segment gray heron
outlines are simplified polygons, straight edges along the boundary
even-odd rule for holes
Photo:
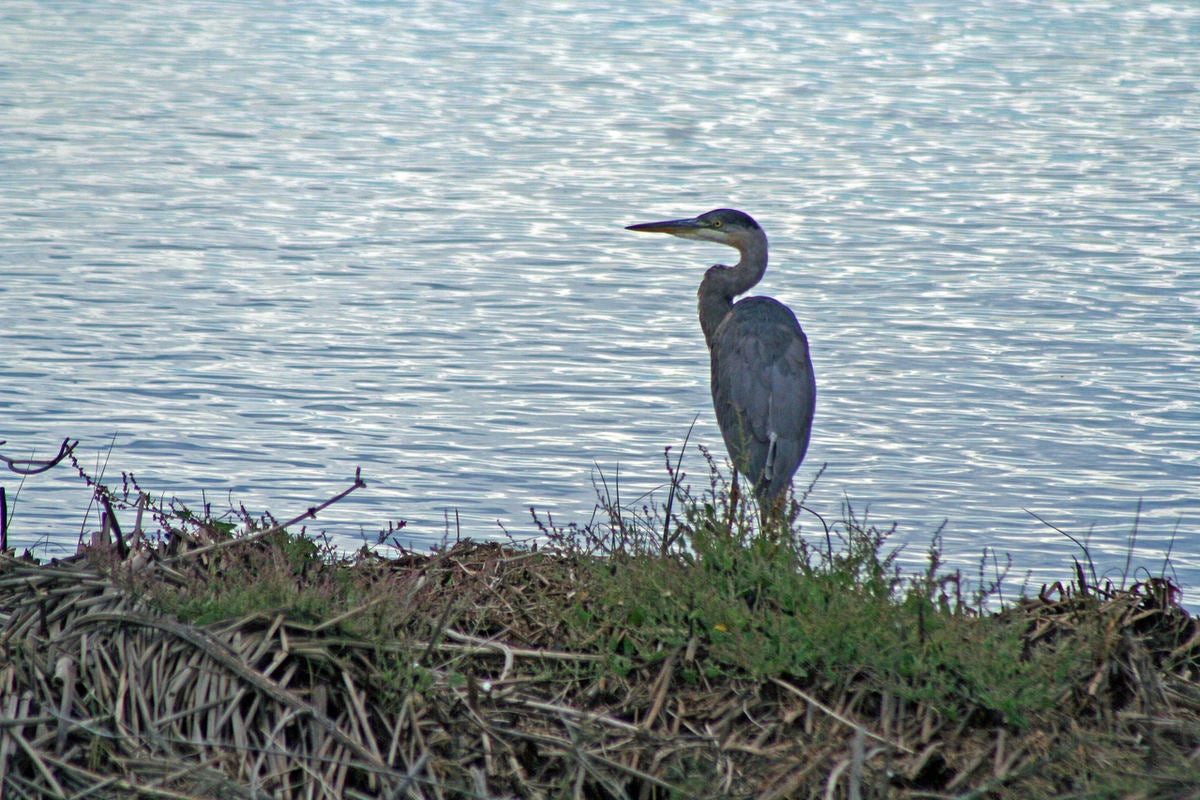
[[[806,338],[793,312],[774,298],[759,296],[734,300],[760,282],[766,270],[768,258],[767,237],[755,220],[739,210],[717,209],[693,218],[629,225],[627,230],[666,233],[682,238],[714,242],[735,248],[741,256],[736,266],[713,265],[705,272],[698,291],[699,320],[711,356],[711,391],[716,417],[732,463],[750,482],[764,512],[780,512],[790,483],[806,452],[809,442],[817,390]]]

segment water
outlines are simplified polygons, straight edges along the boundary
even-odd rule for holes
[[[531,536],[530,505],[564,523],[592,518],[595,480],[619,482],[623,501],[663,491],[663,448],[678,449],[698,413],[693,439],[719,451],[693,294],[704,267],[734,254],[719,247],[626,233],[623,225],[733,205],[754,214],[772,239],[772,265],[760,289],[793,306],[809,335],[820,391],[814,439],[799,482],[828,465],[809,503],[833,519],[845,500],[896,532],[915,564],[941,522],[951,562],[973,572],[984,549],[1013,556],[1013,587],[1066,577],[1075,545],[1027,512],[1089,542],[1099,570],[1120,577],[1131,545],[1134,563],[1158,570],[1167,551],[1194,604],[1200,584],[1200,416],[1195,403],[1200,374],[1200,10],[1191,3],[870,2],[697,4],[258,2],[170,4],[7,1],[0,13],[0,349],[0,436],[6,456],[48,455],[69,436],[90,468],[133,472],[144,489],[194,505],[238,503],[285,518],[345,488],[358,466],[370,487],[325,512],[315,526],[349,548],[403,519],[402,542],[425,547],[448,535]],[[60,556],[94,520],[82,482],[62,468],[20,485],[11,540]],[[691,447],[683,461],[697,489],[707,483],[703,463]]]

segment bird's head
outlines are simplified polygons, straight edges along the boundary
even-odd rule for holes
[[[763,236],[762,231],[753,218],[741,211],[723,208],[714,210],[693,218],[638,224],[627,226],[628,230],[644,232],[657,232],[666,233],[683,238],[715,242],[740,249],[749,239]]]

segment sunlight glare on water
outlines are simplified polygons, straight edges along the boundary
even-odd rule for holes
[[[85,468],[132,473],[152,494],[292,515],[344,488],[358,466],[369,484],[314,525],[350,548],[396,519],[407,521],[401,542],[426,547],[448,535],[531,536],[530,505],[561,523],[589,521],[601,477],[636,504],[663,497],[665,447],[679,448],[698,414],[693,440],[720,452],[693,296],[704,267],[734,254],[719,247],[629,234],[623,225],[735,206],[754,215],[772,238],[772,265],[760,289],[794,308],[811,341],[820,392],[813,442],[798,483],[828,466],[809,503],[832,520],[845,500],[896,535],[916,564],[940,523],[954,564],[973,570],[984,548],[1012,554],[1017,583],[1065,577],[1075,546],[1027,512],[1089,542],[1100,569],[1119,578],[1135,530],[1135,563],[1157,568],[1167,551],[1193,602],[1200,572],[1197,550],[1200,348],[1199,11],[1188,3],[829,2],[800,6],[762,1],[729,6],[335,2],[154,4],[12,1],[0,13],[0,232],[3,454],[50,454],[63,437],[78,438]],[[72,551],[87,508],[87,489],[67,469],[26,480],[13,511],[12,541],[56,554]],[[683,461],[697,492],[708,484],[703,461],[692,447]]]

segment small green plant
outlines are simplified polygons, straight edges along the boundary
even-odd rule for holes
[[[933,534],[927,572],[904,576],[897,564],[898,549],[888,545],[893,529],[882,530],[857,518],[848,506],[838,524],[823,526],[815,538],[797,524],[803,506],[794,500],[785,519],[764,519],[745,496],[739,497],[708,454],[710,482],[699,498],[676,486],[677,518],[672,521],[680,536],[666,552],[655,548],[655,533],[667,526],[648,504],[636,515],[608,504],[612,535],[594,532],[582,549],[590,551],[597,541],[616,543],[605,551],[618,569],[596,568],[595,577],[609,615],[622,626],[615,655],[651,662],[663,654],[699,641],[709,673],[741,674],[760,681],[774,678],[838,683],[845,691],[868,692],[935,706],[952,717],[985,712],[1016,726],[1049,709],[1064,687],[1066,653],[1045,650],[1032,656],[1023,650],[1023,630],[986,621],[981,604],[973,606],[962,596],[963,577],[958,572],[941,572],[940,533]]]

